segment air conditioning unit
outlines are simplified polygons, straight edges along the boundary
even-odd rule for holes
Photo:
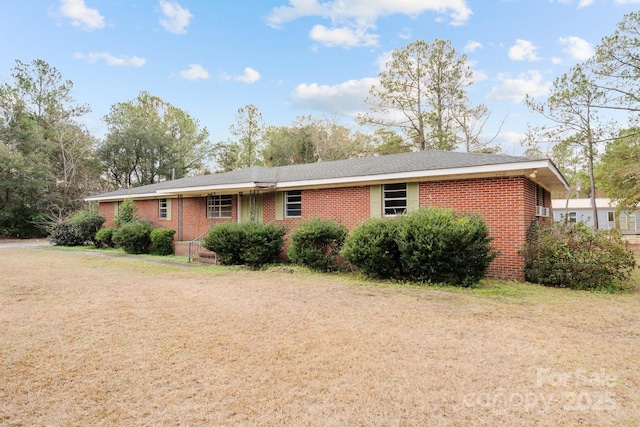
[[[549,217],[549,208],[542,206],[536,206],[536,216],[541,217]]]

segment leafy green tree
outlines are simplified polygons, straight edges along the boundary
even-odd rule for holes
[[[303,164],[317,162],[318,158],[313,144],[312,129],[308,126],[303,125],[299,120],[291,126],[271,126],[266,128],[264,136],[265,146],[262,155],[266,166],[283,166],[297,164]]]
[[[230,131],[237,139],[235,142],[239,148],[237,166],[241,168],[259,165],[263,163],[260,157],[262,146],[262,141],[264,130],[264,126],[262,116],[257,107],[251,104],[249,104],[244,107],[238,109],[236,116],[236,123],[230,126]]]
[[[108,132],[98,149],[98,156],[107,172],[109,180],[117,187],[128,188],[137,185],[145,185],[204,172],[206,168],[206,162],[212,158],[212,147],[209,141],[209,134],[207,128],[200,128],[198,121],[182,110],[142,90],[135,100],[113,105],[109,113],[104,119],[108,126]]]
[[[618,210],[635,210],[640,202],[640,129],[632,128],[620,132],[619,136],[608,145],[597,170],[598,176],[601,180],[601,185],[609,197],[618,201]]]
[[[375,131],[376,142],[373,149],[374,153],[381,155],[394,154],[409,152],[411,152],[413,148],[413,144],[407,142],[402,137],[392,130],[384,129],[379,129]]]
[[[614,33],[602,39],[601,43],[596,48],[596,53],[593,58],[589,60],[587,64],[591,69],[595,77],[594,85],[600,90],[607,93],[608,97],[599,103],[599,107],[608,109],[623,110],[633,112],[640,112],[640,57],[639,53],[640,47],[640,12],[633,12],[625,15],[618,24]]]
[[[217,165],[216,173],[228,172],[238,168],[238,157],[240,149],[238,144],[230,141],[228,142],[220,141],[213,146],[213,157]]]
[[[551,122],[552,126],[543,126],[537,130],[542,138],[579,147],[582,158],[586,164],[590,179],[590,193],[593,210],[594,229],[598,229],[597,209],[595,200],[596,196],[596,188],[594,166],[598,153],[598,144],[605,141],[605,131],[598,114],[598,107],[606,98],[605,93],[596,87],[581,65],[577,65],[568,72],[555,80],[551,89],[551,93],[545,102],[536,102],[528,95],[526,99],[526,104],[532,111],[539,114]]]
[[[27,63],[17,60],[11,75],[12,79],[0,84],[0,144],[7,162],[0,172],[3,191],[0,200],[1,211],[0,228],[4,234],[12,234],[12,230],[29,230],[35,232],[34,224],[50,226],[52,222],[60,221],[81,206],[83,197],[98,187],[100,172],[96,169],[93,152],[94,140],[85,129],[77,123],[77,119],[91,110],[85,105],[78,105],[72,95],[73,83],[63,79],[61,73],[43,60],[37,60]]]
[[[310,116],[302,116],[297,118],[291,126],[285,127],[270,127],[266,129],[264,135],[265,147],[262,153],[266,166],[278,166],[325,161],[348,159],[367,154],[371,151],[371,137],[359,132],[353,132],[348,128],[337,123],[335,119],[323,119]]]
[[[458,131],[455,118],[460,115],[461,108],[468,104],[466,89],[472,82],[472,73],[467,64],[466,55],[459,55],[450,42],[437,39],[431,44],[419,39],[402,48],[393,51],[391,59],[379,76],[379,83],[371,87],[367,100],[371,113],[359,116],[360,123],[384,127],[398,127],[414,142],[419,150],[430,149],[453,150],[458,143],[456,135]]]

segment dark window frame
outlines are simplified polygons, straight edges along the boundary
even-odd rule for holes
[[[293,190],[291,191],[286,191],[284,195],[284,216],[288,218],[300,218],[302,215],[302,190]]]
[[[408,188],[407,183],[395,183],[393,184],[384,184],[382,187],[382,204],[384,216],[394,216],[401,215],[407,212],[408,208]]]

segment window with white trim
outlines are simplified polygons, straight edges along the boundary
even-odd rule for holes
[[[209,195],[207,198],[207,218],[231,218],[232,214],[232,195]]]
[[[568,215],[568,222],[572,223],[576,223],[577,221],[577,213],[575,212],[569,212]]]
[[[285,206],[285,217],[301,217],[302,209],[302,205],[301,190],[286,191],[284,196]]]
[[[615,216],[613,211],[608,211],[610,212],[607,212],[608,217],[608,221],[611,222],[615,222]]]
[[[395,184],[387,184],[383,185],[383,195],[382,193],[383,211],[385,216],[393,216],[405,213],[407,210],[407,183],[397,183]]]
[[[169,199],[163,198],[165,199],[158,199],[158,218],[161,219],[169,219]]]

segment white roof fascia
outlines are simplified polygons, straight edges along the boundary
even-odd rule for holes
[[[567,191],[570,187],[568,183],[557,168],[556,167],[550,160],[545,160],[546,164],[547,163],[546,167],[548,167],[552,172],[563,184]]]
[[[229,190],[252,189],[256,188],[256,182],[248,182],[250,183],[228,184],[223,184],[206,186],[192,187],[175,188],[161,189],[156,191],[156,195],[179,194],[198,192],[208,191],[209,192],[213,192],[217,190]]]
[[[143,193],[141,194],[128,194],[112,196],[104,197],[96,197],[98,196],[84,198],[84,201],[117,201],[125,199],[136,199],[149,198],[153,198],[157,197],[158,193]]]
[[[548,168],[554,171],[559,180],[566,184],[565,180],[556,171],[552,164],[547,160],[538,160],[540,161],[510,163],[506,164],[490,165],[432,170],[423,170],[407,172],[339,178],[332,178],[309,180],[291,181],[277,182],[277,188],[317,186],[332,184],[343,184],[367,182],[435,177],[442,177],[459,175],[480,174],[516,171],[527,169]]]

